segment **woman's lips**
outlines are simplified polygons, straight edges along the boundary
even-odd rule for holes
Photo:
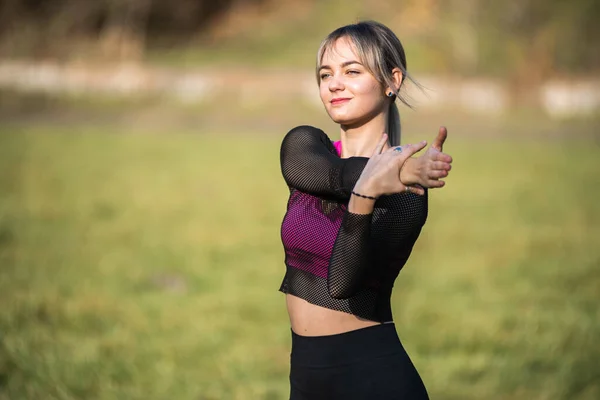
[[[331,104],[333,105],[337,105],[345,103],[351,100],[349,99],[351,98],[339,98],[331,100]]]

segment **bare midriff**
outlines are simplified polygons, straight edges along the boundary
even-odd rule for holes
[[[339,311],[326,308],[312,304],[298,297],[288,294],[287,293],[286,298],[287,307],[292,329],[296,334],[303,336],[319,336],[332,335],[346,332],[381,324],[379,322],[362,319],[354,315]]]

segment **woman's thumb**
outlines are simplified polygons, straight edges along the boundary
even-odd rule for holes
[[[420,151],[427,145],[427,140],[426,142],[425,140],[415,144],[411,144],[407,146],[403,146],[403,148],[408,147],[410,148],[408,150],[409,156],[411,156]]]
[[[373,156],[380,154],[381,154],[382,151],[385,145],[388,135],[385,133],[383,133],[381,138],[380,140],[376,146],[373,152]]]

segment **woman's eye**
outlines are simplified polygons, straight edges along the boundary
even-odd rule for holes
[[[322,80],[330,76],[330,74],[328,73],[324,73],[320,75],[320,77]]]
[[[350,70],[346,73],[351,74],[358,74],[361,72],[354,70]]]

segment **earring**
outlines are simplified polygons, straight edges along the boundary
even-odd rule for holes
[[[387,93],[388,98],[389,97],[393,97],[394,95],[395,94],[391,91]]]

